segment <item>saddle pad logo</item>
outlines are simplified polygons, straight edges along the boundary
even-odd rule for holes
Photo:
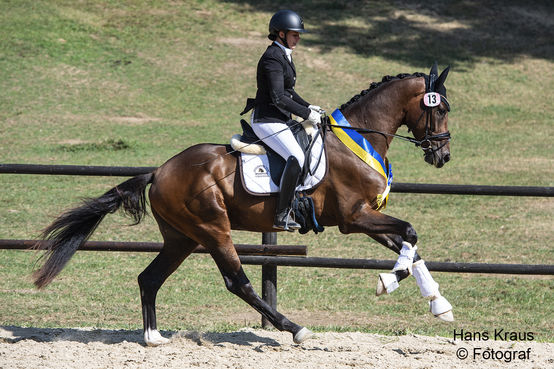
[[[263,165],[259,165],[254,168],[254,175],[257,177],[269,177],[269,173],[268,168],[267,168]]]

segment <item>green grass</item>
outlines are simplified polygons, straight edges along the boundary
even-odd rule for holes
[[[239,128],[239,114],[247,97],[255,93],[255,64],[268,43],[265,35],[268,19],[276,9],[270,1],[88,1],[51,1],[3,1],[0,11],[0,162],[13,163],[156,166],[185,148],[199,142],[225,143]],[[537,1],[530,7],[515,1],[474,3],[453,0],[427,6],[415,1],[361,2],[331,1],[298,1],[281,3],[302,13],[312,33],[306,35],[294,54],[299,76],[297,90],[308,100],[330,111],[384,75],[428,70],[435,59],[442,67],[453,65],[446,84],[452,108],[450,119],[452,161],[439,171],[424,163],[420,149],[396,140],[389,151],[396,182],[544,186],[554,186],[552,135],[554,125],[552,28],[548,16],[553,9],[549,1]],[[392,334],[410,333],[451,336],[453,329],[481,330],[534,331],[539,340],[554,341],[553,278],[549,277],[434,273],[442,291],[455,307],[456,322],[447,326],[432,318],[412,279],[391,296],[373,297],[378,271],[367,271],[281,267],[279,271],[278,308],[298,322],[319,330],[359,330]],[[386,213],[412,222],[420,237],[419,248],[424,259],[440,261],[554,264],[551,251],[553,200],[546,198],[392,194]],[[0,325],[43,326],[88,326],[137,329],[142,325],[136,277],[155,256],[151,254],[79,252],[47,290],[35,291],[29,277],[38,256],[31,252],[2,250],[0,254]],[[256,312],[227,292],[215,264],[206,256],[194,255],[169,279],[160,292],[158,303],[160,329],[230,330],[260,323]],[[0,238],[32,239],[63,210],[77,204],[80,198],[100,195],[124,178],[15,175],[1,175]],[[361,235],[343,235],[331,227],[319,235],[279,234],[279,243],[308,245],[310,256],[392,259],[390,251]],[[95,233],[94,240],[162,241],[152,217],[135,227],[119,215],[110,215]],[[234,231],[235,243],[259,243],[261,235]],[[260,291],[260,267],[245,267],[256,289]]]

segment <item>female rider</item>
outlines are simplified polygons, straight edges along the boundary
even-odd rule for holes
[[[311,122],[314,126],[321,122],[320,107],[311,105],[303,99],[295,92],[296,72],[291,54],[300,40],[300,34],[305,32],[302,18],[292,10],[282,10],[275,13],[270,20],[268,37],[273,43],[267,49],[260,59],[257,68],[257,92],[255,100],[248,103],[245,112],[254,107],[251,120],[253,132],[276,152],[287,161],[280,182],[280,191],[273,228],[293,231],[301,226],[290,218],[291,205],[294,197],[298,179],[304,164],[304,154],[288,126],[297,122],[292,119],[291,113]]]

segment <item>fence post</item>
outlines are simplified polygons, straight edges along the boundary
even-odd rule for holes
[[[262,297],[265,302],[269,304],[272,308],[276,309],[277,305],[277,265],[262,265]],[[277,245],[277,232],[269,232],[267,233],[262,233],[262,245]],[[261,324],[263,328],[267,328],[272,326],[270,322],[266,318],[262,316]]]

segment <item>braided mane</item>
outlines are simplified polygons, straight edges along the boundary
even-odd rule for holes
[[[354,96],[346,103],[341,105],[340,109],[342,110],[356,102],[362,97],[372,90],[373,90],[388,82],[392,80],[403,79],[407,77],[424,77],[428,78],[426,74],[419,72],[411,74],[407,73],[399,74],[395,76],[386,75],[382,78],[381,82],[372,82],[368,89],[362,91],[358,94]]]

